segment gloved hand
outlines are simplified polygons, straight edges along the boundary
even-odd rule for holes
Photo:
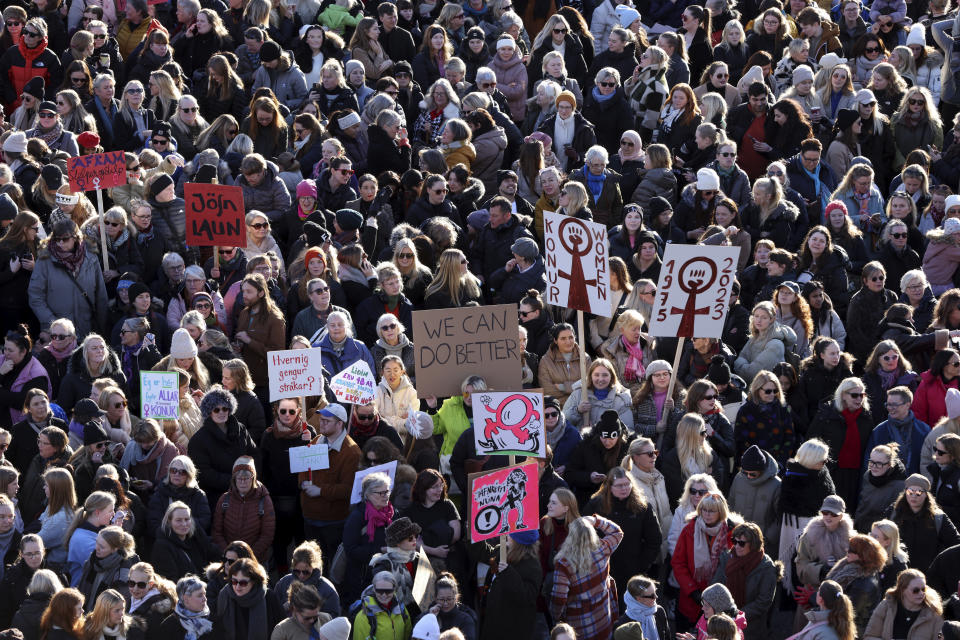
[[[809,606],[809,602],[816,592],[815,588],[803,585],[795,588],[793,596],[797,604],[805,607]]]
[[[321,494],[321,488],[313,484],[312,481],[304,481],[301,485],[302,490],[310,497],[319,497]]]

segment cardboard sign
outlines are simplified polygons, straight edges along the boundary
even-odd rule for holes
[[[316,444],[298,447],[289,448],[290,464],[290,469],[291,473],[308,472],[314,470],[321,470],[329,468],[329,445],[320,443]]]
[[[189,182],[184,184],[184,194],[186,218],[186,243],[191,246],[247,247],[247,241],[242,187]]]
[[[323,383],[321,352],[320,348],[276,351],[268,352],[268,371],[270,398],[271,402],[285,398],[323,395]]]
[[[596,314],[605,317],[610,314],[610,282],[608,262],[608,243],[606,227],[601,224],[551,212],[543,211],[547,283],[546,300],[550,304]]]
[[[740,251],[739,247],[672,244],[667,244],[657,289],[657,294],[650,321],[649,334],[656,337],[665,336],[692,338],[720,338],[728,309],[731,286],[735,276]]]
[[[356,404],[363,405],[373,402],[375,395],[374,390],[376,386],[375,378],[368,364],[361,359],[354,363],[331,379],[330,386],[336,397],[339,401],[348,404]]]
[[[454,308],[413,312],[414,335],[418,397],[461,395],[461,382],[469,375],[482,375],[492,387],[522,389],[521,357],[517,305],[489,305],[491,306]]]
[[[175,420],[179,418],[179,384],[177,372],[157,371],[140,371],[141,418],[148,419]]]
[[[350,504],[356,504],[362,501],[361,491],[363,478],[375,472],[384,472],[389,476],[391,489],[393,489],[396,470],[399,463],[395,460],[388,463],[378,465],[362,470],[356,472],[351,494]]]
[[[113,151],[104,153],[72,157],[67,160],[67,175],[70,187],[75,192],[110,188],[126,184],[126,168],[124,151]]]
[[[542,392],[495,392],[485,391],[472,396],[475,442],[478,455],[493,454],[511,454],[542,457],[546,457],[546,443]]]
[[[480,474],[471,474],[469,478],[471,487],[470,503],[471,541],[478,542],[512,532],[528,530],[537,530],[539,526],[538,471],[536,461]]]

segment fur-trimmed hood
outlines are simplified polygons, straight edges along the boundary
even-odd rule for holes
[[[86,380],[93,381],[84,361],[82,347],[78,347],[68,359],[67,374],[74,373]],[[109,346],[106,347],[107,352],[106,367],[97,377],[108,377],[116,373],[121,371],[121,363],[115,351]]]
[[[855,533],[854,525],[849,514],[844,513],[838,529],[834,532],[828,531],[822,517],[818,515],[809,522],[805,528],[803,534],[805,541],[815,552],[816,556],[825,562],[828,557],[843,558],[847,555],[849,537]]]
[[[937,244],[947,244],[960,247],[960,242],[955,239],[950,235],[946,234],[942,228],[936,228],[927,232],[926,237],[930,243]]]

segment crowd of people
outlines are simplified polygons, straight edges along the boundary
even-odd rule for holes
[[[0,32],[0,558],[0,640],[767,640],[960,640],[960,12],[947,0],[543,0],[3,0]],[[517,305],[523,388],[542,390],[546,456],[536,458],[540,525],[476,544],[471,534],[470,475],[510,465],[509,457],[476,452],[472,397],[499,384],[464,367],[459,396],[439,398],[417,381],[412,312],[492,304]],[[665,248],[671,242],[740,248],[721,336],[687,340],[649,334]],[[610,312],[578,316],[545,300],[544,211],[605,224],[609,238]],[[270,401],[269,353],[287,349],[320,349],[326,381],[362,360],[377,377],[373,402],[346,406],[332,393]],[[234,185],[243,193],[245,246],[195,246],[186,240],[186,183]],[[123,153],[126,183],[98,191],[75,192],[67,173],[70,158],[113,151]],[[175,372],[177,418],[152,419],[142,406],[141,373]],[[328,445],[329,467],[292,473],[289,450],[308,444]]]

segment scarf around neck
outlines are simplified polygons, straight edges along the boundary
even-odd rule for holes
[[[266,588],[262,585],[251,588],[244,596],[237,596],[232,587],[222,589],[218,597],[218,611],[226,632],[224,637],[235,638],[239,637],[236,622],[240,609],[248,609],[247,640],[269,640],[270,630],[267,617],[266,596]]]
[[[200,612],[189,611],[184,607],[182,602],[178,602],[175,608],[175,612],[181,625],[185,631],[184,640],[196,640],[213,630],[213,624],[210,619],[210,611],[209,607],[205,605],[204,610]]]
[[[624,599],[626,606],[626,616],[632,620],[640,622],[644,640],[660,640],[656,624],[657,605],[645,605],[632,596],[626,595]]]
[[[63,132],[63,127],[61,123],[58,119],[52,128],[45,132],[38,126],[29,133],[29,137],[34,137],[42,139],[47,145],[52,147],[62,134]]]
[[[605,95],[600,92],[598,87],[595,86],[592,90],[592,96],[596,101],[601,103],[606,102],[610,100],[616,96],[616,91],[609,94]]]
[[[712,579],[718,565],[720,554],[726,549],[728,528],[726,520],[722,520],[712,527],[707,527],[702,518],[698,516],[695,521],[694,542],[695,581],[704,583]]]
[[[764,554],[762,550],[753,550],[745,556],[737,556],[735,552],[731,551],[731,555],[726,568],[726,585],[729,589],[736,604],[742,609],[746,604],[746,581],[751,572],[761,563]]]
[[[631,382],[641,380],[645,377],[645,368],[643,364],[643,349],[639,341],[633,345],[628,342],[624,336],[621,336],[621,342],[628,354],[628,358],[625,365],[624,376],[626,381]]]
[[[389,502],[383,509],[377,509],[368,501],[365,506],[365,519],[367,523],[367,536],[369,542],[373,542],[377,527],[385,527],[392,522],[394,515],[394,506]]]
[[[62,361],[69,357],[77,348],[77,342],[75,336],[64,349],[58,349],[54,346],[52,341],[43,348],[48,351],[49,351],[58,362]]]
[[[49,243],[48,250],[53,257],[64,265],[71,274],[75,275],[86,257],[86,246],[84,241],[81,239],[76,241],[73,250],[68,252],[61,249],[59,243]]]

